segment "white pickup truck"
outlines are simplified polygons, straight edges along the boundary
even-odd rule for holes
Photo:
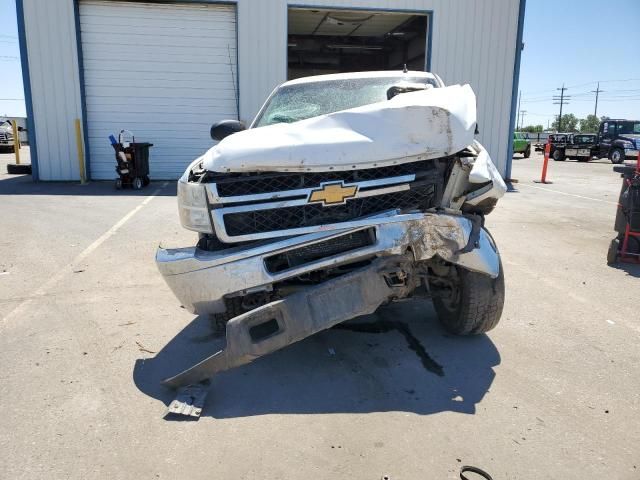
[[[232,119],[212,126],[212,137],[221,141],[189,166],[177,185],[181,225],[200,234],[197,246],[173,249],[158,248],[156,260],[160,272],[183,306],[194,313],[211,315],[226,331],[226,348],[165,382],[170,387],[182,387],[202,382],[216,373],[245,363],[342,322],[372,312],[385,303],[410,297],[432,297],[442,326],[455,334],[479,334],[492,329],[500,319],[504,297],[504,278],[498,250],[483,221],[507,188],[484,148],[476,140],[476,97],[469,86],[445,86],[438,76],[427,72],[366,72],[310,77],[286,82],[273,91],[249,128]]]

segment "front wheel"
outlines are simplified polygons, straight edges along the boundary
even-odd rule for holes
[[[498,324],[503,310],[505,289],[503,268],[501,263],[498,277],[494,279],[487,275],[471,271],[458,266],[452,267],[453,273],[451,280],[453,288],[450,296],[445,297],[439,296],[434,297],[434,305],[440,321],[444,328],[451,333],[458,335],[472,335],[484,333],[492,329]]]
[[[616,238],[611,240],[608,250],[607,255],[607,264],[612,265],[616,263],[618,258],[618,253],[620,249],[620,242],[618,238]]]
[[[614,148],[611,152],[609,156],[610,159],[613,164],[619,164],[623,162],[625,158],[625,154],[623,149],[618,148]]]
[[[531,154],[531,147],[532,146],[528,145],[525,150],[524,153],[524,158],[529,158]]]
[[[559,149],[555,149],[553,152],[552,157],[554,161],[564,161],[565,159],[565,155],[563,150]]]

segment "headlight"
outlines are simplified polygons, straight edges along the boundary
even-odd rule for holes
[[[178,203],[180,220],[183,227],[187,229],[203,233],[213,233],[206,198],[206,188],[203,184],[186,182],[181,179],[178,183]]]
[[[629,141],[624,141],[622,142],[623,148],[628,149],[634,149],[635,147],[633,143]]]

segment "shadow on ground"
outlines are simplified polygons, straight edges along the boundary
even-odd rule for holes
[[[348,323],[346,328],[328,330],[247,365],[217,375],[212,382],[203,415],[218,418],[230,418],[269,414],[360,413],[402,411],[424,415],[446,411],[473,414],[494,379],[493,367],[500,363],[499,353],[488,336],[456,337],[446,334],[439,326],[430,301],[413,301],[384,307],[378,313]],[[133,374],[134,383],[144,393],[168,405],[174,396],[174,392],[159,385],[161,380],[176,373],[222,348],[224,341],[212,338],[207,317],[197,317],[152,359],[137,359]],[[377,334],[370,332],[373,321],[381,321],[384,326]],[[393,328],[399,324],[406,325],[406,330]]]
[[[640,263],[627,263],[618,261],[617,263],[610,265],[610,267],[626,272],[627,275],[637,278],[640,278]]]
[[[127,189],[115,190],[114,181],[92,181],[83,186],[78,182],[33,182],[31,175],[18,175],[0,178],[0,196],[5,195],[51,195],[96,196],[134,196],[145,197],[153,193],[162,196],[176,196],[176,181],[169,181],[166,186],[157,191],[166,182],[160,181],[154,181],[148,186],[140,190]]]

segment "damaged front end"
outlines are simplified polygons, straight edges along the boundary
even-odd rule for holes
[[[256,296],[275,299],[251,310],[249,301],[247,311],[226,322],[227,348],[188,370],[165,381],[168,386],[178,387],[207,379],[213,374],[245,363],[349,319],[374,312],[381,304],[409,296],[418,287],[428,285],[429,260],[437,256],[441,261],[450,262],[495,278],[499,273],[499,258],[494,244],[484,229],[475,227],[474,222],[464,216],[413,213],[382,216],[369,221],[381,223],[358,227],[346,231],[305,235],[245,250],[241,259],[232,253],[226,257],[219,253],[199,251],[195,248],[167,250],[160,249],[157,256],[158,265],[166,281],[184,306],[197,313],[224,313],[233,298],[248,299]],[[334,248],[342,243],[356,248],[302,263],[285,269],[279,267],[282,258],[303,258],[311,252]],[[329,272],[327,279],[319,283],[307,282],[307,287],[301,279],[309,278],[316,272]]]
[[[196,247],[157,250],[156,262],[161,273],[184,307],[194,313],[211,315],[226,332],[226,348],[164,382],[172,388],[186,387],[189,392],[216,373],[244,364],[346,320],[375,312],[382,304],[415,296],[432,297],[444,327],[457,334],[480,333],[493,327],[500,317],[504,287],[499,253],[483,221],[507,188],[484,148],[472,138],[475,130],[475,98],[469,87],[455,86],[401,94],[387,101],[337,112],[291,123],[251,129],[227,138],[191,165],[178,184],[180,215],[183,226],[198,232],[201,237]],[[483,299],[487,307],[471,319],[462,302]],[[170,412],[185,413],[185,398],[171,405]]]

